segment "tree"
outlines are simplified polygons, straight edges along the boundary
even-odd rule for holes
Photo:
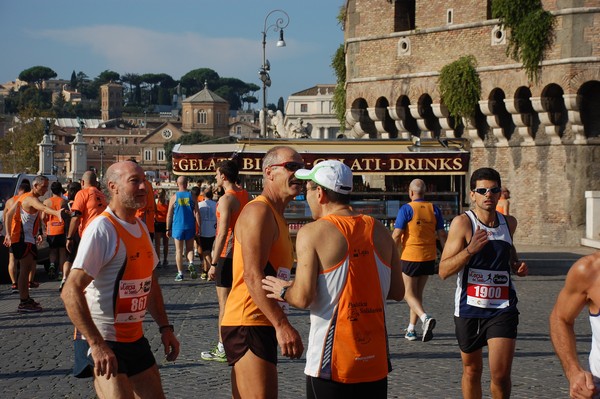
[[[65,115],[66,107],[67,103],[65,98],[62,92],[58,94],[58,95],[54,101],[53,106],[53,110],[55,113],[57,117],[64,117]]]
[[[277,110],[281,111],[283,114],[285,110],[285,105],[283,97],[280,97],[278,101],[277,108]]]
[[[341,44],[332,58],[331,65],[336,75],[336,86],[333,95],[333,108],[342,128],[345,128],[346,122],[345,123],[346,101],[346,91],[345,87],[346,79],[345,51],[344,44]]]
[[[35,66],[21,72],[18,77],[21,80],[26,82],[31,85],[36,85],[34,86],[41,90],[42,81],[54,78],[58,75],[50,68],[43,66]]]
[[[111,82],[120,82],[120,77],[119,73],[112,71],[108,70],[104,70],[106,71],[101,72],[95,80],[102,83],[100,85]]]
[[[247,103],[248,105],[247,110],[250,110],[250,104],[257,104],[258,102],[258,98],[254,96],[250,95],[251,96],[246,96],[242,98],[242,103]]]
[[[44,115],[37,109],[32,106],[28,106],[19,113],[18,118],[18,122],[0,141],[0,158],[5,171],[13,173],[20,172],[26,172],[33,173],[37,172],[39,164],[39,150],[37,144],[41,142],[44,131],[44,118],[50,114]]]
[[[70,82],[70,86],[71,90],[75,90],[77,89],[77,85],[78,81],[77,80],[77,76],[75,72],[75,70],[73,70],[71,75]]]
[[[213,91],[216,87],[216,84],[219,79],[218,73],[213,70],[209,68],[201,68],[190,71],[182,76],[180,80],[181,86],[185,89],[188,96],[193,94],[203,89],[206,82]]]

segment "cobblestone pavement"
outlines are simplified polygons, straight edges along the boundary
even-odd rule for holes
[[[80,380],[72,377],[72,327],[59,298],[57,282],[46,281],[41,265],[37,272],[42,285],[31,294],[45,308],[41,314],[17,314],[18,295],[10,293],[8,285],[0,285],[0,331],[2,354],[0,361],[0,398],[95,398],[91,380]],[[165,391],[168,398],[230,398],[229,367],[225,364],[199,360],[201,351],[211,349],[216,340],[217,305],[214,285],[201,280],[174,282],[175,269],[174,264],[161,270],[161,283],[169,316],[182,345],[180,357],[173,363],[165,363],[156,324],[146,321],[145,330],[158,359]],[[427,343],[404,340],[402,329],[407,325],[408,309],[404,302],[389,302],[387,308],[389,339],[393,370],[389,377],[389,398],[460,398],[461,363],[452,321],[455,278],[443,282],[435,275],[426,288],[425,308],[437,319],[434,339]],[[574,259],[589,251],[538,253],[527,253],[531,261],[533,275],[516,281],[520,302],[521,321],[513,370],[513,398],[568,398],[567,384],[558,360],[555,356],[548,335],[548,315],[564,279],[565,272]],[[304,397],[304,360],[291,361],[281,357],[278,369],[280,398]],[[586,359],[591,335],[587,319],[582,316],[577,320],[578,344],[581,358]],[[309,323],[307,311],[291,310],[290,318],[307,343]],[[489,369],[484,365],[484,397],[489,397]]]

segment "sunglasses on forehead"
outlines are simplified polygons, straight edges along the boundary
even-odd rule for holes
[[[305,165],[303,163],[290,161],[289,162],[285,162],[278,164],[269,165],[269,167],[273,167],[278,166],[283,167],[289,171],[294,172],[300,169],[304,168]]]
[[[478,188],[471,190],[481,195],[485,195],[489,192],[491,192],[493,194],[497,194],[501,192],[501,188],[499,187],[495,187],[491,188]]]

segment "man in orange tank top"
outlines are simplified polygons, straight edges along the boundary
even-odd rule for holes
[[[66,239],[66,250],[72,253],[77,253],[78,238],[82,237],[83,231],[92,220],[106,209],[107,205],[107,201],[105,195],[97,187],[97,177],[95,173],[91,171],[85,171],[81,179],[82,185],[82,189],[76,195],[73,203],[71,207],[71,220]]]
[[[301,169],[294,174],[298,178],[307,180],[306,197],[314,222],[306,225],[299,230],[296,243],[298,258],[294,283],[270,276],[262,281],[269,298],[287,301],[291,306],[311,309],[311,328],[305,373],[307,398],[354,397],[387,398],[387,376],[391,368],[387,344],[387,329],[385,325],[385,299],[401,300],[405,294],[399,257],[386,227],[374,218],[354,212],[349,204],[353,183],[352,172],[348,166],[334,159],[317,163],[311,170]]]
[[[423,308],[423,294],[429,275],[434,275],[435,263],[437,253],[436,238],[439,238],[442,248],[445,243],[447,235],[444,226],[444,221],[440,209],[431,203],[424,201],[426,189],[424,181],[420,179],[414,179],[409,186],[409,195],[411,202],[402,206],[399,211],[394,227],[392,237],[397,247],[401,249],[401,260],[404,282],[406,289],[405,299],[410,308],[409,324],[406,330],[405,338],[410,341],[417,340],[415,325],[419,317],[422,323],[422,341],[426,342],[432,339],[436,320],[428,315]]]
[[[8,211],[19,197],[23,194],[27,192],[31,191],[31,184],[28,179],[23,179],[23,180],[19,187],[16,195],[8,199],[5,204],[3,211],[3,218],[5,227],[6,235],[10,234],[10,227],[7,223],[7,215]],[[9,259],[8,270],[11,281],[11,293],[18,293],[17,276],[18,275],[17,264],[18,263],[15,259],[13,252],[9,249]],[[35,276],[35,271],[32,271],[30,277],[30,281],[33,281]]]
[[[5,239],[5,245],[10,245],[16,260],[20,262],[20,272],[18,282],[20,301],[18,312],[40,312],[42,309],[39,303],[35,302],[29,295],[29,283],[28,278],[30,271],[36,269],[37,251],[36,244],[42,241],[42,236],[40,228],[40,216],[41,212],[61,218],[61,211],[49,208],[38,199],[47,192],[49,184],[48,178],[39,174],[33,179],[31,192],[21,195],[15,202],[7,214],[6,224],[11,228]]]
[[[89,224],[85,231],[72,269],[61,295],[70,319],[89,345],[89,350],[76,357],[75,369],[79,372],[93,366],[94,385],[98,398],[165,398],[158,367],[149,343],[143,332],[143,321],[147,311],[158,325],[165,356],[168,361],[175,361],[179,353],[179,343],[166,313],[156,270],[158,260],[146,226],[135,216],[137,209],[146,205],[147,197],[144,170],[130,160],[111,165],[106,172],[107,188],[111,196],[110,203],[106,210]]]
[[[65,226],[64,221],[52,216],[44,214],[43,219],[45,223],[47,239],[50,250],[50,265],[48,271],[48,277],[51,281],[57,277],[57,268],[62,271],[63,264],[66,259],[66,243]],[[53,182],[50,187],[52,195],[43,202],[44,205],[56,210],[60,210],[63,206],[64,200],[63,196],[64,192],[61,182]]]
[[[262,287],[262,279],[267,275],[289,276],[293,263],[293,249],[287,225],[283,216],[287,204],[304,190],[302,182],[294,176],[294,172],[304,166],[302,157],[290,147],[278,146],[270,149],[262,160],[264,188],[261,194],[243,208],[236,225],[233,257],[233,281],[221,324],[221,333],[228,362],[232,366],[232,397],[237,398],[255,397],[272,398],[277,397],[277,344],[282,355],[293,359],[301,357],[304,348],[299,333],[291,325],[284,310],[276,300],[267,298]]]
[[[216,289],[219,306],[218,327],[218,342],[214,350],[201,352],[201,358],[205,360],[226,361],[225,353],[220,332],[220,327],[226,301],[232,286],[233,254],[233,237],[237,220],[240,213],[249,200],[249,192],[237,185],[239,177],[239,168],[236,162],[232,160],[225,160],[216,167],[216,179],[217,187],[224,189],[225,194],[219,198],[216,210],[217,227],[216,234],[211,254],[212,263],[208,272],[208,279],[216,281]]]

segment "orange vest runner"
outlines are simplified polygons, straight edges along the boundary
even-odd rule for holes
[[[133,236],[112,216],[107,211],[101,214],[106,217],[115,228],[120,239],[125,245],[127,255],[126,262],[121,269],[122,273],[116,283],[113,301],[114,311],[114,325],[117,342],[134,342],[143,336],[142,323],[146,312],[152,281],[154,250],[144,228],[140,226],[142,237],[137,238]]]
[[[160,202],[156,202],[156,210],[155,221],[157,222],[161,222],[166,223],[168,207],[168,203],[164,204]]]
[[[22,203],[28,196],[33,196],[33,192],[28,192],[21,195],[16,199],[17,205],[15,212],[13,216],[10,228],[11,243],[24,242],[35,243],[35,238],[39,229],[39,213],[36,209],[33,214],[30,214],[22,208]],[[22,213],[28,214],[35,218],[32,226],[30,220],[24,226],[22,218]]]
[[[237,220],[244,206],[248,203],[249,197],[248,192],[245,190],[238,191],[232,190],[228,190],[225,192],[234,195],[240,204],[239,209],[230,216],[229,224],[226,237],[225,244],[219,257],[226,258],[231,258],[234,245],[234,227]],[[217,235],[218,231],[219,221],[221,217],[218,206],[217,207],[216,215],[217,221]]]
[[[414,201],[407,204],[413,209],[413,217],[407,224],[407,226],[403,234],[401,259],[405,261],[420,262],[435,260],[437,255],[436,242],[436,219],[433,204],[425,201]]]
[[[243,277],[244,271],[243,256],[241,244],[235,238],[235,244],[233,256],[233,279],[232,288],[227,300],[221,326],[272,326],[270,322],[254,302],[251,297]],[[273,207],[265,196],[260,195],[251,202],[262,202],[270,208],[278,224],[279,236],[272,246],[264,272],[267,275],[277,276],[288,280],[293,263],[293,247],[286,221]]]
[[[329,215],[321,218],[333,224],[346,238],[348,247],[347,253],[340,263],[320,272],[318,276],[316,297],[310,307],[311,313],[311,341],[307,353],[306,374],[312,376],[344,383],[355,383],[375,381],[386,377],[391,369],[389,358],[385,317],[385,299],[389,291],[391,268],[382,262],[376,254],[373,239],[374,218],[365,215],[345,216]]]
[[[61,235],[65,233],[65,226],[64,221],[53,215],[47,215],[46,220],[46,232],[48,236],[52,236]],[[49,198],[51,202],[50,208],[56,210],[60,210],[62,204],[63,198],[53,196]]]

